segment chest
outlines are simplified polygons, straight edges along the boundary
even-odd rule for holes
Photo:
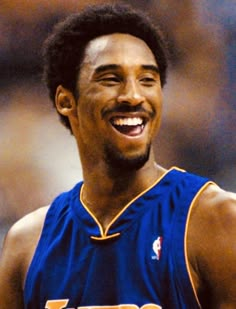
[[[161,214],[156,206],[153,210],[144,211],[135,216],[135,221],[124,215],[119,223],[110,228],[110,235],[115,237],[99,238],[90,238],[89,229],[84,227],[83,222],[79,224],[72,218],[67,222],[66,226],[62,225],[55,234],[43,245],[38,248],[31,269],[31,285],[28,280],[33,298],[38,298],[38,302],[43,306],[49,301],[55,300],[68,299],[69,308],[75,308],[83,306],[129,304],[141,307],[145,304],[155,304],[160,307],[164,299],[168,299],[168,294],[174,292],[176,283],[179,279],[178,272],[186,274],[186,268],[184,260],[183,239],[182,231],[178,232],[175,227],[175,213],[166,212]],[[182,264],[178,264],[177,253]],[[94,227],[93,234],[99,233]]]
[[[126,304],[133,304],[136,308],[140,308],[147,304],[155,304],[156,308],[198,308],[191,282],[187,263],[185,243],[187,218],[193,199],[203,182],[200,183],[191,190],[180,187],[170,190],[168,178],[163,184],[165,190],[159,186],[155,187],[142,197],[137,199],[110,223],[107,230],[103,231],[93,215],[86,210],[78,200],[78,191],[71,197],[69,207],[66,202],[61,203],[61,210],[58,210],[58,204],[52,208],[47,218],[43,232],[28,273],[25,288],[25,301],[27,309],[47,308],[52,309],[47,305],[56,300],[67,300],[66,304],[55,309],[106,306],[122,306]],[[35,304],[40,304],[38,308]]]

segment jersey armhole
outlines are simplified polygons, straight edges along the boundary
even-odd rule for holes
[[[46,233],[48,222],[50,219],[50,209],[52,205],[50,205],[45,216],[44,223],[43,223],[41,232],[38,238],[37,244],[36,246],[27,270],[23,287],[23,291],[27,291],[28,287],[32,286],[31,285],[32,278],[31,274],[33,273],[32,269],[33,269],[35,264],[39,263],[40,257],[40,255],[36,253],[40,250],[41,247],[45,246],[45,243],[47,243],[47,231]]]
[[[194,285],[192,276],[190,270],[190,262],[188,256],[187,237],[189,226],[189,220],[193,209],[195,204],[196,200],[199,196],[209,185],[214,184],[213,182],[209,181],[202,186],[195,196],[189,208],[188,214],[187,215],[185,232],[184,237],[184,251],[185,261],[187,272],[191,285],[195,298],[199,306],[199,308],[202,308],[197,293],[196,289]]]

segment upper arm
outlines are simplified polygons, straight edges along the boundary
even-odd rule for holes
[[[14,226],[9,232],[4,242],[2,253],[0,260],[0,309],[7,309],[9,308],[13,309],[17,309],[24,308],[23,303],[23,294],[21,281],[22,279],[22,268],[21,270],[22,262],[22,254],[19,250],[18,239],[17,231],[16,233]]]
[[[209,277],[212,294],[213,306],[221,308],[235,308],[236,302],[236,196],[232,197],[225,195],[216,206],[213,224],[209,223],[209,229],[213,226],[209,239],[208,263],[210,271]]]
[[[20,220],[11,228],[6,237],[0,259],[0,309],[19,309],[24,308],[23,295],[23,289],[26,275],[41,233],[46,213],[47,213],[48,207],[43,207],[29,214]]]
[[[195,260],[195,270],[199,279],[199,291],[201,291],[199,295],[207,304],[207,308],[235,308],[236,300],[236,195],[222,190],[215,186],[211,186],[202,197],[199,201],[198,210],[194,216],[194,236],[192,240],[194,243],[189,246],[193,248],[192,252],[196,256],[191,260]],[[191,243],[191,238],[188,242]]]

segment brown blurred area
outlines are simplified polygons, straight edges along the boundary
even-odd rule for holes
[[[151,0],[124,1],[125,2],[148,11],[161,26],[168,36],[172,50],[170,67],[167,84],[164,88],[164,112],[161,130],[155,142],[157,161],[167,168],[174,165],[213,179],[225,189],[236,191],[235,173],[236,169],[236,139],[235,135],[236,121],[235,66],[236,34],[236,9],[233,1]],[[42,43],[55,23],[69,13],[79,11],[87,4],[121,2],[115,1],[36,0],[32,1],[2,0],[0,4],[0,151],[0,246],[4,234],[13,222],[33,209],[50,203],[54,197],[62,191],[70,189],[76,182],[82,179],[80,164],[74,139],[60,123],[57,115],[47,95],[47,90],[41,80],[41,62],[40,51]]]

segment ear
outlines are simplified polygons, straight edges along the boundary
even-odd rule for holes
[[[55,101],[56,107],[58,112],[64,116],[69,116],[76,113],[76,102],[74,96],[71,91],[67,89],[60,85],[57,88],[55,97]]]

